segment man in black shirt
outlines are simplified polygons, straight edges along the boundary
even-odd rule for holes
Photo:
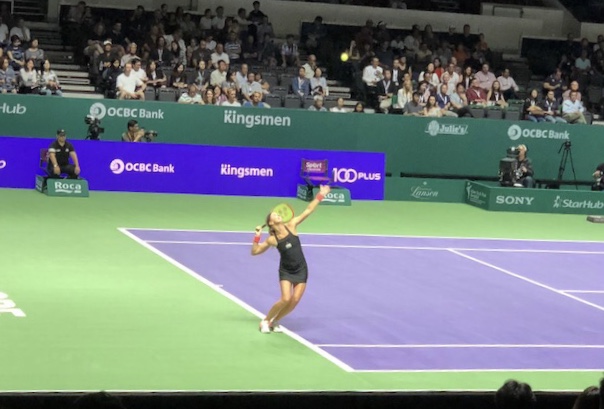
[[[57,138],[48,149],[49,157],[47,168],[47,172],[51,178],[60,178],[61,174],[67,174],[69,179],[77,179],[80,173],[79,161],[73,145],[69,142],[66,141],[66,134],[65,130],[61,129],[57,131]],[[70,164],[69,159],[71,158],[73,164]]]
[[[520,176],[518,179],[518,183],[522,184],[523,187],[528,188],[534,188],[536,184],[533,176],[534,174],[531,159],[526,156],[528,148],[522,144],[517,147],[519,152],[518,161],[518,169],[521,171]]]

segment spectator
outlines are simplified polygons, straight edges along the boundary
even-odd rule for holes
[[[243,98],[247,101],[252,101],[252,97],[254,93],[258,93],[262,94],[263,92],[261,85],[255,81],[255,76],[253,72],[248,72],[248,78],[245,84],[241,87],[241,91]]]
[[[221,103],[221,106],[234,107],[241,107],[241,103],[237,100],[237,95],[236,90],[231,88],[226,90],[227,100]]]
[[[17,76],[15,72],[9,62],[9,60],[6,56],[0,59],[0,89],[2,94],[12,93],[15,94],[17,93]]]
[[[570,99],[564,101],[562,105],[562,116],[568,123],[575,124],[577,123],[582,124],[586,124],[586,120],[583,113],[584,109],[582,102],[578,98],[578,91],[570,91]]]
[[[473,115],[468,107],[468,100],[466,95],[466,91],[463,83],[458,83],[456,87],[456,91],[450,95],[452,111],[460,117],[468,116],[473,117]]]
[[[327,112],[327,110],[324,106],[324,101],[323,97],[319,95],[315,95],[314,98],[314,103],[308,109],[309,111],[326,112]]]
[[[98,74],[98,62],[97,58],[103,53],[103,45],[106,39],[107,41],[107,36],[105,32],[105,27],[103,23],[100,22],[96,24],[95,23],[93,31],[87,41],[86,46],[83,51],[84,56],[88,57],[92,63],[90,68],[93,69],[93,74]],[[111,44],[111,41],[108,42]]]
[[[303,66],[305,70],[306,74],[306,78],[310,80],[315,76],[315,71],[318,67],[316,61],[316,55],[312,54],[308,56],[308,60],[307,61]]]
[[[429,49],[427,44],[421,42],[420,46],[415,55],[416,56],[416,60],[415,61],[419,63],[425,63],[432,60],[432,51]]]
[[[142,62],[139,58],[135,58],[131,61],[133,68],[132,74],[139,78],[142,81],[146,84],[148,80],[148,78],[144,69],[142,69]]]
[[[600,403],[601,389],[596,386],[591,386],[582,391],[575,401],[572,409],[599,409]]]
[[[431,86],[435,87],[439,85],[440,81],[439,77],[438,76],[435,72],[435,65],[431,62],[426,65],[426,70],[421,72],[419,75],[419,80],[422,81],[427,81]]]
[[[144,100],[144,94],[145,84],[138,78],[132,74],[132,64],[127,62],[124,68],[124,72],[120,74],[117,78],[116,86],[117,92],[117,97],[120,99],[135,99]]]
[[[404,80],[402,87],[398,90],[397,95],[397,104],[396,108],[404,110],[407,103],[413,101],[413,85],[411,80]]]
[[[146,71],[146,79],[147,77],[146,86],[149,87],[153,87],[156,97],[158,92],[159,88],[165,88],[167,83],[167,79],[162,70],[158,66],[156,62],[152,60],[147,64]]]
[[[303,34],[302,39],[305,41],[304,44],[308,52],[314,52],[319,49],[321,45],[321,41],[327,36],[327,31],[326,27],[323,23],[323,18],[320,16],[316,16],[314,20],[312,25]]]
[[[9,31],[7,26],[3,21],[3,19],[1,15],[0,18],[0,48],[4,47],[7,43],[7,39],[9,38]]]
[[[426,105],[423,110],[423,115],[427,117],[442,117],[442,111],[436,102],[436,98],[434,95],[430,95],[428,98]]]
[[[480,87],[487,92],[492,88],[492,84],[496,79],[495,75],[489,71],[489,64],[484,63],[482,67],[481,71],[477,72],[474,77],[477,79]]]
[[[203,102],[201,96],[198,92],[196,85],[192,84],[188,86],[188,91],[180,96],[178,100],[178,103],[183,104],[203,104]]]
[[[469,104],[486,104],[487,100],[487,95],[483,88],[481,87],[477,78],[472,78],[470,87],[466,93],[468,100]]]
[[[492,84],[491,88],[487,94],[487,100],[489,105],[500,106],[498,107],[504,108],[508,105],[501,90],[501,85],[496,79]]]
[[[570,84],[570,88],[565,91],[562,95],[562,100],[564,101],[570,99],[570,93],[574,90],[577,94],[577,99],[582,102],[582,95],[580,91],[579,90],[579,82],[573,80]]]
[[[390,69],[383,70],[383,79],[377,83],[377,93],[379,104],[380,111],[386,114],[388,113],[392,105],[392,98],[396,90],[396,86],[392,80],[392,74]]]
[[[213,20],[211,10],[210,8],[206,8],[203,15],[200,19],[199,24],[199,28],[201,32],[202,36],[208,33],[212,30],[212,24]]]
[[[145,15],[145,10],[143,6],[139,5],[133,12],[129,20],[128,26],[128,30],[127,35],[132,41],[143,42],[146,34],[149,30],[149,29]]]
[[[43,95],[51,95],[62,96],[62,93],[58,77],[55,72],[51,69],[51,65],[49,60],[45,60],[42,64],[40,71],[39,78],[39,93]]]
[[[122,56],[121,61],[121,66],[124,67],[126,63],[132,62],[132,60],[136,58],[136,59],[140,57],[137,55],[138,47],[136,43],[133,42],[128,45],[128,53]]]
[[[8,36],[12,38],[15,35],[19,37],[22,43],[27,43],[31,41],[31,36],[30,29],[25,26],[25,22],[23,18],[18,18],[15,26],[11,28]]]
[[[383,76],[383,69],[379,65],[379,60],[377,57],[373,57],[371,61],[371,65],[366,66],[363,71],[362,79],[365,84],[366,88],[366,93],[367,99],[371,106],[376,106],[377,100],[377,83],[382,80]]]
[[[470,55],[465,46],[461,43],[457,44],[457,45],[453,55],[458,63],[459,66],[463,66],[467,65],[465,60],[469,60],[470,56]]]
[[[264,65],[270,68],[275,68],[277,65],[277,54],[279,50],[275,44],[273,38],[267,33],[264,38],[263,45],[260,54],[260,59]]]
[[[474,77],[474,72],[472,67],[468,65],[464,68],[464,71],[460,81],[464,86],[466,90],[470,88],[471,86],[472,80]]]
[[[329,94],[326,78],[322,76],[322,71],[319,67],[314,70],[314,76],[310,80],[311,95],[315,95],[328,96]]]
[[[353,113],[365,113],[365,107],[363,103],[364,102],[358,102],[356,103],[353,110]]]
[[[25,94],[29,94],[34,92],[38,90],[39,86],[38,72],[35,68],[35,63],[33,59],[30,59],[26,61],[25,67],[21,68],[19,76],[20,78],[20,84],[19,93]]]
[[[161,67],[171,67],[173,57],[169,50],[166,47],[166,42],[165,37],[161,36],[157,38],[157,43],[155,49],[151,52],[150,57],[152,60],[157,61],[157,64]]]
[[[566,88],[566,86],[562,78],[562,72],[558,67],[554,73],[547,77],[543,85],[545,91],[553,90],[555,94],[556,100],[561,100],[563,93]]]
[[[438,93],[436,95],[436,102],[437,106],[441,109],[442,116],[456,117],[459,115],[454,112],[450,97],[448,94],[448,85],[444,83],[440,85]]]
[[[259,51],[258,46],[253,35],[248,35],[245,42],[241,46],[241,54],[243,61],[253,63],[259,60]]]
[[[539,99],[539,94],[536,89],[532,89],[524,104],[524,112],[527,119],[533,122],[544,122],[545,120],[544,116],[545,114],[541,106],[542,105]]]
[[[416,54],[420,48],[421,33],[418,26],[414,26],[411,33],[405,37],[404,41],[405,51],[405,55],[407,59],[411,62],[415,62]]]
[[[223,6],[218,6],[215,11],[216,11],[216,15],[212,18],[211,23],[212,30],[219,31],[223,30],[225,23],[224,10]]]
[[[241,42],[237,36],[237,34],[233,32],[228,34],[228,39],[224,47],[229,59],[230,63],[237,63],[241,57],[242,51],[242,46]]]
[[[344,104],[345,102],[343,98],[341,97],[340,96],[337,100],[336,106],[331,108],[330,111],[330,112],[341,113],[346,113],[350,112],[345,108]]]
[[[48,150],[49,158],[47,165],[47,173],[50,178],[59,178],[61,174],[67,174],[69,179],[78,179],[81,171],[77,154],[72,144],[66,140],[66,131],[61,129],[57,131],[57,138],[50,146]],[[73,163],[74,164],[70,164],[70,158]]]
[[[224,47],[222,43],[218,43],[216,46],[215,52],[211,54],[211,57],[212,67],[217,68],[219,68],[219,62],[222,61],[228,66],[230,63],[229,55],[224,52]]]
[[[122,24],[119,22],[115,22],[113,26],[112,25],[112,30],[108,34],[108,38],[112,40],[112,43],[114,47],[114,51],[121,57],[125,54],[125,47],[131,42],[125,35],[122,31]]]
[[[265,16],[257,27],[256,37],[255,39],[262,47],[267,38],[271,39],[275,37],[274,30],[272,25],[266,16]]]
[[[174,67],[175,66],[181,64],[185,65],[184,64],[184,59],[182,56],[182,50],[179,45],[177,41],[172,41],[170,44],[169,51],[172,58],[170,62],[170,65]]]
[[[407,102],[404,108],[404,115],[409,116],[418,116],[423,115],[424,106],[419,103],[420,99],[420,95],[417,91],[412,94],[412,100]]]
[[[111,40],[105,40],[103,44],[103,51],[95,60],[98,67],[98,73],[102,77],[104,71],[110,67],[112,62],[117,58],[117,54],[112,51],[112,44]]]
[[[519,88],[512,77],[510,75],[510,70],[507,68],[505,68],[502,73],[502,75],[497,78],[501,86],[501,90],[503,93],[504,98],[508,101],[512,99],[518,99],[517,93],[519,90]]]
[[[32,38],[29,48],[25,52],[25,60],[32,59],[34,60],[36,66],[40,66],[45,60],[44,55],[44,51],[38,47],[38,38]]]
[[[210,80],[210,85],[213,86],[220,85],[226,81],[227,79],[227,64],[224,60],[220,60],[219,62],[218,60],[218,68],[211,73]]]
[[[25,66],[25,52],[21,46],[21,42],[20,38],[16,35],[11,35],[11,44],[5,50],[8,57],[13,70],[18,71]]]
[[[180,63],[174,67],[171,76],[171,81],[170,86],[180,91],[187,88],[187,76],[186,76],[184,64]]]
[[[544,117],[545,121],[553,123],[566,123],[566,120],[560,116],[560,106],[559,102],[555,98],[555,92],[551,90],[547,92],[546,98],[543,101],[541,107],[544,112]]]
[[[267,81],[263,80],[262,75],[260,72],[256,72],[255,75],[255,81],[259,83],[261,86],[264,95],[265,94],[269,94],[270,92],[270,85]]]
[[[294,36],[290,34],[286,36],[286,42],[282,45],[281,49],[282,67],[293,66],[299,66],[300,64],[299,58],[298,45],[294,41]]]
[[[264,108],[268,108],[268,105],[267,105],[261,101],[262,96],[260,92],[256,92],[252,94],[252,101],[248,101],[244,102],[243,107],[249,107]]]
[[[208,105],[214,105],[215,100],[214,99],[214,92],[213,88],[207,88],[203,93],[203,104]]]
[[[104,92],[105,96],[109,98],[115,98],[117,91],[117,78],[121,75],[123,71],[120,66],[120,58],[115,58],[110,65],[109,68],[104,71],[102,75],[101,87]]]
[[[156,48],[158,40],[162,35],[160,31],[160,26],[156,24],[152,24],[149,32],[145,35],[144,42],[142,46],[143,52],[143,60],[147,60],[150,58],[151,54]]]
[[[536,399],[529,384],[524,383],[520,383],[514,380],[509,380],[495,392],[495,405],[496,409],[530,409],[534,408]]]
[[[382,64],[387,67],[392,67],[394,60],[395,56],[393,52],[389,47],[389,41],[384,41],[380,44],[380,48],[375,52],[375,56],[379,59]]]
[[[299,73],[298,77],[292,79],[291,85],[293,93],[303,98],[311,94],[310,81],[306,78],[304,66],[299,68]]]

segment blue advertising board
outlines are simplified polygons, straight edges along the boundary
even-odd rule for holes
[[[82,176],[89,181],[90,190],[231,195],[296,197],[297,185],[300,181],[301,159],[327,159],[335,184],[350,189],[352,200],[384,200],[385,157],[384,153],[348,152],[284,149],[141,143],[130,143],[82,140],[72,140],[80,161]],[[39,153],[41,148],[48,148],[53,139],[1,137],[0,142],[0,187],[19,188],[34,188],[34,175],[39,170]]]

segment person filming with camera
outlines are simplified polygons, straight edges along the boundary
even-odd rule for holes
[[[518,153],[518,177],[517,182],[525,188],[534,188],[536,184],[533,176],[534,174],[531,159],[527,155],[528,148],[523,143],[517,147]]]
[[[127,131],[122,134],[122,141],[127,142],[141,142],[145,134],[145,130],[140,128],[136,120],[130,120],[127,124]]]
[[[591,190],[594,191],[604,191],[604,163],[600,163],[597,167],[595,171],[592,175],[594,179],[595,180]]]

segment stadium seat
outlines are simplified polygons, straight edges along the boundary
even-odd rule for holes
[[[337,103],[338,97],[330,96],[328,96],[324,98],[324,105],[327,110],[337,106]]]
[[[161,101],[173,102],[177,100],[178,96],[178,93],[176,89],[172,88],[160,88],[159,91],[158,100]]]
[[[151,87],[147,87],[144,92],[145,100],[148,101],[155,101],[157,98],[156,90],[154,87],[150,86]]]
[[[277,107],[282,107],[282,98],[280,95],[272,94],[268,94],[265,98],[265,102],[274,108]]]
[[[315,101],[313,96],[306,96],[303,100],[303,108],[306,109],[307,109],[314,104],[314,100]]]
[[[287,108],[292,108],[294,109],[301,108],[302,104],[302,102],[299,96],[295,95],[286,95],[284,102],[284,107]]]

